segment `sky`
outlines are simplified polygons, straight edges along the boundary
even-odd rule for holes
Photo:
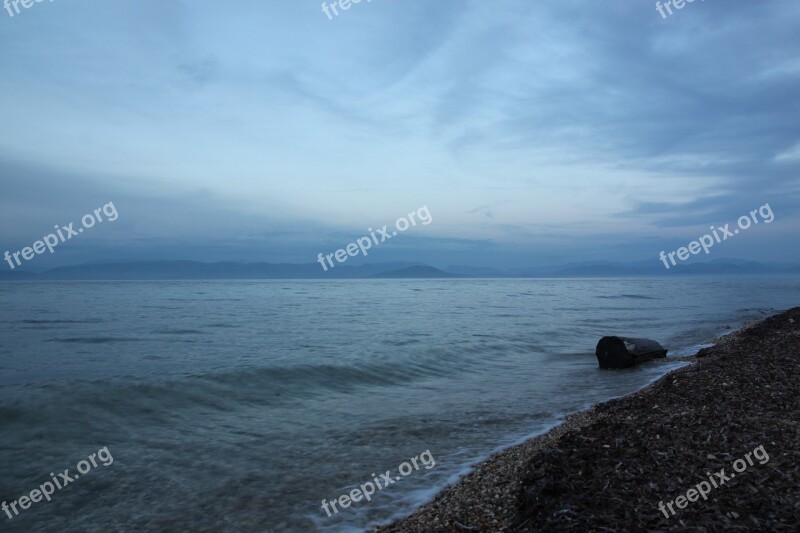
[[[310,263],[425,205],[431,214],[431,224],[418,224],[352,262],[419,261],[443,268],[451,265],[520,268],[591,261],[659,261],[659,252],[673,250],[768,203],[774,214],[773,223],[754,226],[697,258],[799,263],[800,195],[800,3],[792,0],[708,0],[689,3],[664,18],[651,1],[365,0],[329,18],[318,0],[238,0],[226,3],[201,0],[58,0],[0,10],[0,232],[0,252],[16,251],[111,201],[119,219],[99,225],[24,264],[29,271],[91,261],[190,260]]]

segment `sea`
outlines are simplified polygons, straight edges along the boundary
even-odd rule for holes
[[[549,430],[568,414],[609,399],[630,394],[687,362],[675,360],[748,323],[800,304],[800,279],[707,277],[672,279],[526,279],[52,282],[0,283],[0,502],[16,503],[16,511],[0,512],[0,531],[363,531],[408,514],[493,453]],[[669,358],[625,370],[599,370],[593,349],[605,334],[652,338],[669,348]],[[394,482],[333,512],[322,507],[388,472]],[[65,485],[46,498],[30,493],[59,478]]]

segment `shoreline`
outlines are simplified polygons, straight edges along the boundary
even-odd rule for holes
[[[563,422],[546,432],[490,456],[457,481],[441,490],[434,499],[404,518],[375,528],[378,532],[579,530],[628,527],[633,529],[750,528],[795,529],[800,522],[800,476],[792,464],[788,478],[769,497],[747,494],[755,488],[741,481],[713,492],[706,501],[691,503],[674,515],[664,516],[657,505],[664,500],[670,501],[694,486],[709,471],[716,472],[758,445],[765,445],[772,462],[751,467],[752,471],[739,477],[755,482],[774,466],[782,447],[775,443],[792,437],[796,442],[783,445],[790,457],[798,457],[800,402],[792,396],[791,376],[800,377],[800,308],[794,308],[756,322],[748,323],[693,355],[674,358],[669,363],[685,361],[691,364],[672,370],[634,393],[594,405],[567,416]],[[780,406],[793,405],[781,418],[775,403],[752,401],[746,387],[754,381],[761,382],[767,394],[780,397]],[[737,413],[749,413],[749,436],[727,432]],[[783,501],[783,510],[765,511],[764,499],[774,506]],[[784,352],[783,368],[775,368],[776,350]],[[698,421],[706,419],[705,431],[698,431]],[[774,434],[774,420],[785,432]],[[731,385],[738,380],[743,387],[735,392]],[[697,396],[709,397],[706,403],[696,401]],[[756,442],[759,432],[765,442]]]

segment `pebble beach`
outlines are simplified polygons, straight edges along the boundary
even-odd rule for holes
[[[800,380],[800,308],[793,308],[718,339],[714,346],[685,359],[692,364],[669,373],[651,385],[630,396],[606,402],[568,417],[565,422],[543,435],[492,456],[409,517],[377,529],[382,532],[537,531],[679,530],[684,531],[749,530],[796,531],[800,525],[800,473],[797,466],[800,455],[800,397],[797,393]],[[717,485],[700,499],[691,489],[704,481]],[[759,446],[768,456],[768,461],[752,461],[752,451]],[[749,453],[750,464],[739,462]]]

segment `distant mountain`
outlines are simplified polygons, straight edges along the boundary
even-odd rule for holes
[[[761,263],[749,261],[720,259],[708,262],[700,262],[672,265],[667,269],[662,262],[657,260],[628,263],[597,262],[583,263],[545,269],[533,269],[523,272],[523,277],[546,277],[567,278],[576,277],[589,278],[612,277],[653,277],[676,276],[702,276],[706,275],[725,276],[780,275],[795,275],[800,274],[800,266],[783,264]]]
[[[155,262],[120,263],[95,263],[56,268],[40,274],[37,279],[50,280],[184,280],[219,279],[344,279],[367,278],[379,273],[417,265],[419,263],[403,263],[369,264],[358,266],[338,265],[325,271],[319,263],[299,264],[245,263],[228,262],[206,263],[191,261],[157,261]]]
[[[449,273],[431,266],[419,265],[381,273],[371,276],[374,278],[414,279],[447,278],[453,278],[462,277],[455,274]]]
[[[718,260],[702,263],[680,264],[667,270],[659,260],[630,263],[595,262],[531,269],[515,273],[489,268],[458,266],[442,270],[421,263],[399,262],[355,266],[339,264],[325,271],[319,263],[300,264],[246,263],[228,262],[206,263],[194,261],[163,261],[124,263],[94,263],[56,268],[40,273],[6,269],[0,269],[0,281],[111,280],[294,279],[336,279],[397,278],[401,279],[428,278],[613,278],[691,276],[738,276],[769,275],[800,276],[800,265],[778,264],[736,260]]]
[[[35,273],[28,272],[15,270],[15,271],[0,268],[0,281],[25,281],[36,280],[41,279],[39,275]]]
[[[465,277],[482,278],[500,278],[517,277],[515,274],[505,271],[493,268],[483,267],[475,267],[460,265],[455,266],[450,266],[445,269],[446,272]]]

